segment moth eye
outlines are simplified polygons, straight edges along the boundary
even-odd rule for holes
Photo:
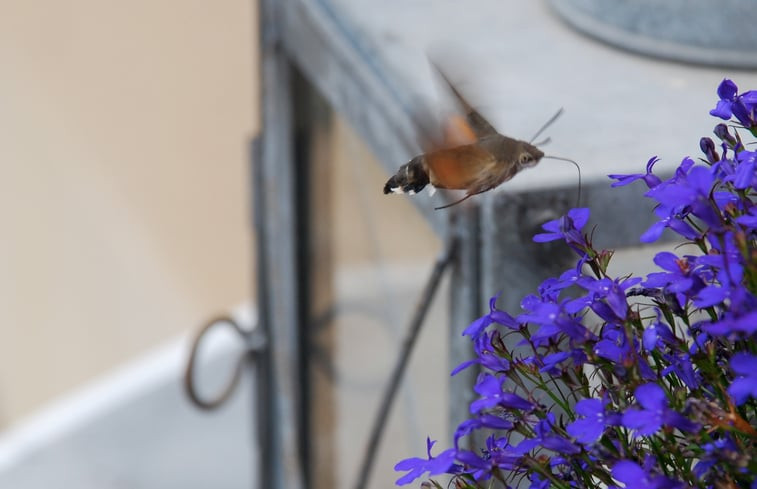
[[[520,157],[520,162],[521,164],[525,164],[531,161],[532,159],[531,155],[527,153],[523,153]]]

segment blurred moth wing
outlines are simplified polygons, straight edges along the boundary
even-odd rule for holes
[[[458,203],[472,196],[492,189],[511,178],[522,168],[535,165],[544,154],[529,143],[501,135],[461,94],[438,67],[432,64],[462,114],[454,112],[445,116],[438,129],[429,128],[428,121],[416,121],[424,136],[423,153],[401,166],[397,173],[388,180],[384,187],[384,193],[417,193],[430,183],[436,188],[466,190],[465,197],[444,207]]]

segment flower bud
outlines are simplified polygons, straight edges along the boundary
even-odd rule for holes
[[[707,137],[702,137],[700,140],[700,147],[703,153],[706,155],[707,159],[711,164],[717,162],[720,158],[718,154],[715,149],[715,145],[711,138]]]
[[[737,144],[737,140],[730,133],[727,125],[723,123],[720,123],[715,126],[713,133],[720,139],[725,142],[732,147],[733,147]]]

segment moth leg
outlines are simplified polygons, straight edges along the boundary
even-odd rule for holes
[[[448,208],[456,205],[466,200],[471,197],[479,194],[491,189],[488,188],[486,189],[470,193],[468,193],[462,198],[449,204],[443,205],[445,206],[436,207],[435,210],[439,210]]]

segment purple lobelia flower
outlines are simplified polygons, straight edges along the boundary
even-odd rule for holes
[[[745,215],[738,216],[735,221],[742,226],[750,230],[754,230],[757,229],[757,205],[747,210]]]
[[[748,129],[757,126],[757,91],[749,91],[738,95],[736,83],[728,79],[724,79],[718,88],[717,92],[720,99],[714,109],[710,111],[711,115],[718,117],[724,120],[728,120],[734,117],[743,125]]]
[[[627,339],[624,329],[609,325],[603,330],[601,339],[594,344],[594,353],[600,357],[605,359],[617,365],[631,365],[633,352],[632,343]]]
[[[662,345],[667,344],[675,344],[675,337],[672,332],[669,325],[661,321],[661,313],[659,309],[655,309],[657,320],[646,327],[642,336],[642,343],[645,349],[650,352],[655,350]]]
[[[737,87],[735,83],[728,79],[724,79],[720,84],[717,90],[718,95],[720,99],[717,103],[716,107],[710,111],[711,115],[718,117],[724,120],[728,120],[733,116],[732,107],[737,95]]]
[[[536,234],[533,239],[536,242],[546,242],[563,239],[574,249],[588,246],[581,232],[582,228],[586,225],[590,216],[590,210],[587,208],[576,208],[568,211],[567,215],[555,220],[543,224],[542,228],[548,232],[544,233]]]
[[[645,436],[655,434],[663,425],[673,427],[683,431],[695,431],[700,427],[678,413],[670,409],[664,392],[660,386],[654,383],[647,383],[635,388],[634,396],[643,409],[632,408],[624,412],[622,419],[623,426],[636,430],[636,436]]]
[[[511,365],[509,361],[498,353],[492,346],[493,338],[498,338],[500,333],[494,332],[487,333],[485,332],[474,337],[474,350],[476,354],[474,358],[463,362],[452,370],[450,375],[453,376],[474,364],[478,364],[496,373],[506,372],[510,370]]]
[[[734,401],[737,405],[742,405],[751,397],[757,398],[757,357],[746,353],[739,353],[734,355],[730,362],[731,369],[736,373],[736,377],[728,388],[728,393],[733,397]]]
[[[723,182],[733,182],[734,188],[741,190],[757,187],[757,175],[755,171],[757,164],[757,152],[749,151],[745,151],[738,152],[735,159],[737,164],[733,174],[723,178]]]
[[[496,430],[508,430],[514,427],[513,423],[501,416],[485,413],[483,414],[479,414],[477,417],[468,419],[459,424],[455,431],[454,438],[454,443],[456,448],[459,448],[459,440],[474,431],[485,428],[488,428]]]
[[[685,221],[685,216],[678,211],[680,210],[660,205],[654,209],[654,214],[661,219],[654,224],[640,236],[640,241],[644,243],[651,243],[660,238],[665,229],[669,229],[689,240],[694,240],[700,237],[700,233],[693,228],[690,224]]]
[[[653,262],[665,271],[663,272],[655,272],[648,274],[646,280],[641,284],[645,287],[652,288],[663,288],[665,292],[675,295],[680,307],[684,307],[689,297],[702,289],[705,285],[700,277],[696,274],[694,269],[697,265],[696,258],[692,256],[685,256],[680,258],[670,252],[665,251],[657,254],[654,258]]]
[[[561,373],[561,369],[557,366],[565,360],[571,358],[573,352],[567,351],[560,351],[545,356],[541,359],[542,365],[539,370],[540,372],[547,373],[551,376],[559,376]]]
[[[625,484],[626,489],[676,489],[685,487],[683,483],[678,481],[673,480],[661,475],[655,475],[645,470],[635,462],[628,460],[621,460],[614,465],[612,469],[612,477]]]
[[[495,323],[503,325],[516,330],[519,328],[519,324],[507,313],[496,308],[496,301],[499,296],[494,296],[490,298],[489,304],[490,310],[489,314],[483,316],[472,323],[463,331],[463,335],[475,338],[481,334],[490,324]]]
[[[628,305],[625,291],[642,281],[637,277],[612,280],[608,278],[598,279],[590,277],[583,277],[578,280],[578,284],[590,292],[588,297],[590,301],[589,304],[592,310],[605,320],[612,322],[625,319],[627,315]]]
[[[593,444],[600,438],[608,426],[613,426],[619,424],[620,418],[618,414],[606,412],[607,399],[584,399],[575,404],[575,412],[583,417],[576,420],[566,426],[566,431],[580,443],[585,444]]]
[[[703,166],[694,166],[685,175],[677,178],[675,185],[660,185],[648,191],[645,195],[657,201],[663,206],[677,211],[690,213],[714,228],[719,228],[722,224],[722,219],[718,211],[709,198],[715,179],[711,168]]]
[[[550,480],[545,478],[543,480],[537,472],[529,477],[529,482],[531,482],[528,489],[549,489],[550,485]]]
[[[683,382],[688,387],[693,390],[699,388],[701,384],[699,374],[694,368],[689,354],[676,352],[676,353],[664,355],[665,360],[671,364],[661,372],[663,375],[667,375],[674,372]]]
[[[695,215],[707,223],[720,224],[719,214],[709,200],[709,193],[714,181],[714,177],[711,170],[703,167],[695,167],[695,162],[690,158],[684,158],[673,176],[648,191],[645,195],[659,202],[653,213],[661,219],[641,236],[641,242],[654,242],[659,238],[666,227],[687,239],[694,240],[700,237],[701,233],[694,229],[686,220],[689,214]]]
[[[470,474],[475,480],[488,480],[493,474],[502,470],[514,470],[519,468],[518,464],[523,456],[512,452],[512,448],[507,439],[503,437],[497,437],[492,435],[487,438],[485,447],[480,455],[468,450],[459,450],[457,453],[457,460],[465,465],[465,473]]]
[[[723,317],[716,321],[704,322],[702,327],[710,334],[716,336],[742,335],[752,335],[757,333],[757,310],[741,315],[726,313]]]
[[[739,455],[740,449],[734,442],[729,433],[711,442],[701,445],[704,452],[700,459],[693,469],[693,473],[703,482],[707,482],[717,478],[723,478],[721,472],[724,468],[726,461],[731,460],[738,459]]]
[[[436,442],[427,437],[427,459],[418,458],[416,457],[403,460],[396,464],[394,468],[395,471],[410,471],[396,481],[396,485],[405,485],[420,477],[427,472],[431,475],[435,475],[454,472],[456,467],[454,463],[455,457],[455,450],[451,449],[445,450],[435,457],[431,456],[431,449]]]
[[[544,449],[563,454],[575,454],[580,453],[581,449],[569,440],[554,432],[555,418],[554,414],[550,412],[545,418],[541,420],[534,426],[535,436],[522,440],[517,446],[512,449],[514,453],[525,455],[535,449]]]
[[[473,414],[477,413],[484,409],[498,407],[522,410],[528,410],[534,407],[532,403],[516,394],[505,390],[503,385],[506,381],[506,379],[501,380],[490,374],[485,373],[480,375],[477,383],[473,389],[482,397],[470,404],[470,412]]]
[[[630,175],[614,174],[608,175],[609,178],[617,180],[617,181],[611,184],[611,187],[618,187],[627,185],[638,180],[643,180],[649,189],[652,189],[661,183],[660,178],[653,174],[652,170],[654,166],[659,160],[658,156],[654,156],[648,160],[646,167],[646,174],[628,174]]]

